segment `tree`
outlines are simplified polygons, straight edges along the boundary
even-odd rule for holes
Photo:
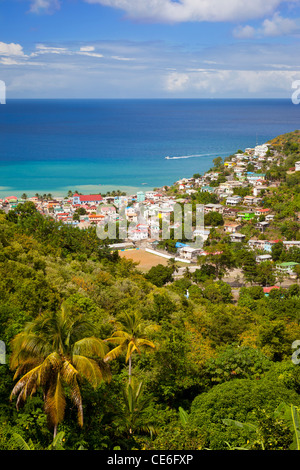
[[[282,381],[274,381],[264,378],[257,380],[242,378],[216,385],[207,392],[199,395],[193,401],[189,417],[191,424],[206,432],[206,439],[205,446],[213,450],[219,450],[226,449],[226,441],[232,447],[242,447],[249,436],[247,429],[244,433],[240,427],[236,429],[222,425],[224,419],[228,419],[260,425],[265,434],[265,441],[269,449],[277,446],[274,437],[274,429],[280,441],[279,446],[283,444],[289,446],[291,442],[291,435],[288,428],[283,434],[282,421],[279,425],[271,419],[275,409],[279,406],[281,402],[292,403],[298,407],[300,398],[296,392],[283,385]],[[266,427],[269,423],[273,426]]]
[[[172,273],[177,272],[178,272],[178,269],[175,258],[171,258],[167,261],[167,265],[171,270],[172,268]]]
[[[251,283],[251,284],[256,280],[257,270],[257,266],[255,256],[256,255],[252,252],[246,252],[244,256],[243,261],[242,269],[244,277],[246,281]]]
[[[274,273],[274,269],[273,265],[270,261],[266,261],[257,265],[256,272],[256,277],[255,282],[263,286],[272,286],[275,282],[276,279]]]
[[[145,331],[145,324],[141,316],[136,312],[131,313],[125,313],[122,319],[116,323],[117,330],[113,333],[111,337],[106,339],[105,341],[117,345],[114,349],[110,350],[104,357],[104,361],[108,361],[116,358],[122,354],[126,354],[125,362],[129,364],[129,384],[131,383],[132,367],[132,354],[136,351],[140,354],[142,349],[146,347],[155,348],[154,343],[146,338]]]
[[[213,159],[214,168],[217,169],[219,169],[221,167],[223,162],[222,157],[217,157]]]
[[[158,287],[161,287],[168,282],[170,282],[173,280],[172,273],[173,275],[172,268],[164,266],[161,264],[156,265],[158,266],[153,266],[148,272],[145,276],[148,280]]]
[[[216,226],[220,226],[224,225],[224,220],[222,214],[221,214],[217,212],[213,211],[204,215],[204,222],[205,226],[211,226],[215,227]]]
[[[137,382],[133,379],[132,383],[128,383],[123,390],[123,396],[125,407],[114,419],[114,423],[120,428],[124,427],[126,432],[130,435],[133,435],[139,432],[143,432],[150,433],[151,435],[155,434],[155,422],[153,417],[151,417],[150,409],[151,399],[148,397],[144,397],[142,392],[143,382]]]
[[[83,409],[79,383],[81,379],[85,379],[95,388],[105,379],[110,379],[110,374],[108,368],[101,360],[105,354],[105,346],[103,342],[92,335],[93,329],[89,323],[80,317],[73,318],[68,310],[63,305],[59,312],[42,314],[35,320],[27,324],[22,332],[17,335],[12,342],[12,352],[10,360],[10,366],[12,370],[16,370],[14,379],[22,376],[15,385],[11,393],[11,397],[17,396],[16,406],[18,410],[39,388],[43,391],[45,411],[49,424],[54,430],[54,439],[57,433],[57,427],[63,421],[66,404],[66,395],[65,388],[69,391],[71,400],[77,409],[79,426],[83,426]]]
[[[282,241],[281,241],[274,244],[273,245],[271,250],[272,260],[274,261],[278,261],[280,260],[282,255],[284,252],[284,246]]]

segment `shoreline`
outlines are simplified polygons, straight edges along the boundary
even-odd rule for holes
[[[66,186],[58,189],[56,188],[51,190],[51,188],[40,190],[28,190],[24,189],[15,191],[11,188],[0,187],[0,198],[3,198],[11,196],[15,196],[19,198],[25,193],[29,198],[34,197],[36,193],[43,194],[51,194],[53,198],[59,197],[59,198],[63,197],[67,198],[67,194],[69,190],[77,190],[85,194],[104,194],[113,191],[117,191],[126,192],[127,195],[131,195],[136,193],[138,191],[153,191],[154,187],[149,185],[139,186],[133,186],[105,185],[98,184],[100,185],[78,185],[73,188],[71,186]]]

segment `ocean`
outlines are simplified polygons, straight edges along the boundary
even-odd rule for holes
[[[196,173],[202,174],[211,168],[213,159],[218,156],[225,157],[242,149],[264,143],[278,135],[300,128],[300,107],[285,99],[206,99],[102,100],[7,100],[6,105],[0,105],[0,197],[11,195],[21,196],[24,192],[29,196],[37,194],[67,195],[68,190],[78,190],[84,194],[101,193],[119,189],[131,194],[138,190],[147,190],[171,184],[183,177],[190,177]]]

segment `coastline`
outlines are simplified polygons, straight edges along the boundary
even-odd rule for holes
[[[11,196],[15,196],[20,198],[24,192],[28,197],[33,197],[36,193],[43,194],[51,194],[53,198],[58,197],[67,197],[68,190],[77,190],[84,194],[104,194],[110,191],[119,191],[124,192],[128,195],[134,194],[138,191],[144,191],[146,190],[151,191],[155,188],[149,185],[145,186],[136,187],[132,186],[108,185],[77,185],[76,188],[71,187],[71,185],[59,188],[48,188],[36,190],[26,190],[26,186],[23,190],[14,190],[13,188],[5,187],[0,187],[0,199]]]

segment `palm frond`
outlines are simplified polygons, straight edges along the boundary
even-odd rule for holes
[[[74,365],[81,376],[82,376],[95,388],[104,380],[109,378],[108,369],[104,368],[102,369],[96,361],[87,357],[78,355],[73,355],[73,361]]]
[[[102,358],[103,358],[108,349],[108,346],[101,340],[95,337],[89,337],[81,339],[74,344],[73,353],[74,354],[76,354],[88,356],[96,356]]]
[[[18,394],[17,403],[16,402],[17,410],[22,405],[27,398],[35,392],[38,375],[41,365],[39,365],[25,374],[14,386],[10,396],[10,399]]]
[[[45,400],[45,411],[48,417],[50,424],[54,427],[63,421],[66,403],[65,397],[61,381],[60,375],[59,373],[54,384],[52,383],[46,393]]]
[[[105,355],[104,360],[106,362],[110,360],[114,360],[115,359],[125,352],[126,348],[126,344],[121,343],[120,345],[115,348],[111,350]]]
[[[82,428],[83,425],[83,410],[82,399],[80,391],[80,389],[77,382],[76,382],[70,390],[70,397],[77,409],[77,413],[78,423]]]
[[[139,353],[140,353],[140,351],[137,346],[135,342],[134,341],[130,341],[128,345],[127,350],[125,361],[126,362],[128,362],[132,354],[135,350]]]
[[[78,372],[76,369],[70,361],[65,360],[62,365],[61,372],[63,380],[64,380],[67,384],[72,386],[75,382],[77,378],[78,374]]]

